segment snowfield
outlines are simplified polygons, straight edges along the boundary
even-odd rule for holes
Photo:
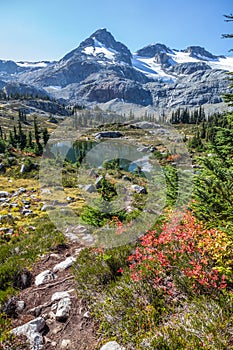
[[[105,58],[111,61],[114,61],[115,57],[116,51],[110,48],[108,48],[103,44],[94,38],[94,46],[90,46],[85,48],[83,51],[85,54],[95,56],[102,54],[103,54]]]
[[[176,51],[174,49],[172,53],[166,53],[170,58],[170,65],[185,63],[193,63],[204,62],[209,65],[213,69],[219,69],[229,71],[233,71],[233,57],[219,57],[215,59],[212,59],[205,57],[199,55],[199,58],[195,58],[191,56],[189,52]],[[161,64],[156,63],[156,61],[154,57],[151,58],[139,56],[137,54],[133,54],[132,63],[135,69],[145,74],[149,78],[156,80],[161,80],[165,82],[174,81],[176,80],[176,76],[168,74]]]

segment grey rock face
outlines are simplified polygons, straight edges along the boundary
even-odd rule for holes
[[[40,99],[41,100],[36,99],[32,99],[27,101],[26,100],[26,104],[31,107],[42,110],[51,114],[56,114],[60,115],[65,116],[69,115],[69,112],[60,104],[54,101],[47,101]],[[50,122],[52,122],[51,120]]]
[[[221,70],[206,69],[208,70],[199,70],[187,76],[180,77],[175,83],[166,84],[156,83],[149,83],[145,85],[151,92],[153,99],[153,106],[166,109],[176,108],[183,106],[193,107],[205,104],[214,104],[222,102],[221,93],[227,92],[229,84],[226,79],[226,72]]]
[[[9,82],[4,86],[3,91],[7,96],[12,96],[17,95],[24,96],[28,97],[29,96],[33,98],[37,97],[40,98],[47,98],[50,96],[49,95],[46,91],[41,88],[36,87],[34,86],[16,82]]]
[[[9,60],[5,61],[6,60],[0,60],[0,71],[7,72],[5,73],[13,74],[17,71],[18,67],[16,63],[13,61]]]
[[[183,74],[184,75],[188,75],[196,72],[197,71],[203,71],[210,70],[211,68],[209,65],[204,62],[200,62],[198,63],[194,62],[190,62],[188,63],[183,63],[172,66],[169,71],[174,72],[179,75]]]
[[[168,67],[174,64],[175,63],[170,56],[169,56],[164,52],[160,52],[162,53],[157,53],[155,56],[155,62],[162,65],[162,66],[167,67]]]
[[[158,44],[149,45],[141,49],[136,52],[137,55],[140,56],[151,58],[158,54],[163,53],[173,53],[173,51],[165,45],[164,44],[156,43]]]
[[[4,81],[0,80],[0,89],[2,89],[6,84]]]
[[[196,58],[200,58],[208,60],[209,59],[216,59],[217,57],[212,54],[204,49],[203,47],[197,46],[191,46],[181,51],[190,53],[190,56]]]
[[[86,100],[91,101],[96,101],[100,103],[104,103],[110,100],[116,99],[116,98],[129,103],[134,103],[139,104],[145,106],[152,104],[152,99],[150,91],[146,89],[140,84],[131,80],[121,80],[116,78],[114,79],[107,79],[100,81],[98,80],[92,83],[86,85],[82,85],[82,87],[78,90],[81,96],[83,96]]]

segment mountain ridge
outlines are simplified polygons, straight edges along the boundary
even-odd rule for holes
[[[144,106],[150,106],[157,109],[168,109],[178,105],[191,107],[195,104],[199,105],[217,103],[222,102],[221,95],[229,90],[228,83],[224,77],[227,71],[233,70],[233,57],[216,56],[199,46],[190,46],[182,50],[171,49],[165,45],[160,43],[148,45],[132,53],[123,43],[116,41],[112,34],[105,28],[96,31],[80,43],[78,47],[68,53],[58,61],[51,62],[45,61],[31,63],[7,61],[0,61],[0,80],[5,81],[18,82],[44,90],[53,97],[59,99],[64,103],[69,104],[81,103],[87,105],[91,104],[106,103],[112,100]]]

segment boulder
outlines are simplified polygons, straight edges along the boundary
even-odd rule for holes
[[[100,176],[96,179],[95,184],[96,189],[98,189],[102,187],[102,183],[101,185],[103,178],[102,174],[101,176]]]
[[[45,325],[45,320],[41,317],[39,317],[19,327],[15,328],[11,331],[11,333],[17,336],[24,335],[26,336],[30,344],[32,350],[43,350],[43,338],[40,332],[44,329]]]
[[[68,291],[63,291],[61,292],[56,292],[52,295],[51,300],[53,302],[58,301],[67,297],[68,297],[69,299],[70,295]]]
[[[26,171],[26,167],[25,164],[22,164],[20,169],[20,173],[24,173]]]
[[[61,349],[71,349],[71,340],[69,339],[63,339],[61,343]]]
[[[0,191],[0,198],[5,198],[9,196],[9,193],[6,191]]]
[[[126,175],[125,175],[121,178],[125,181],[131,182],[131,178]]]
[[[40,274],[36,276],[35,281],[35,285],[38,286],[49,282],[50,281],[55,279],[55,277],[54,273],[49,270],[46,270],[40,273]]]
[[[41,195],[47,194],[51,194],[51,190],[48,188],[44,188],[42,189],[41,190]]]
[[[44,204],[41,208],[41,212],[42,211],[52,210],[55,209],[55,206],[53,205]]]
[[[92,168],[89,173],[88,176],[93,177],[97,177],[98,175],[95,170],[95,169]]]
[[[146,194],[147,192],[145,187],[137,185],[132,185],[131,188],[133,191],[134,192],[136,192],[138,194]]]
[[[96,134],[95,138],[97,139],[106,138],[118,138],[123,136],[122,133],[121,133],[118,131],[101,131],[103,132],[98,132],[100,133]]]
[[[61,299],[58,304],[57,311],[55,316],[57,321],[63,322],[66,321],[69,316],[71,308],[71,299],[68,297],[64,297],[66,298]]]
[[[92,184],[87,184],[89,185],[84,185],[83,188],[86,192],[91,193],[96,192],[96,189],[94,185]]]
[[[33,211],[29,209],[24,207],[22,210],[22,215],[27,216],[31,215],[33,212]]]
[[[102,346],[100,350],[125,350],[125,348],[121,346],[115,341],[111,341]]]
[[[14,196],[18,196],[26,192],[27,191],[26,188],[22,187],[21,187],[12,195]]]
[[[62,271],[72,266],[75,260],[75,258],[73,257],[68,257],[67,259],[59,263],[54,266],[53,271],[54,273],[58,271]]]
[[[18,300],[16,303],[16,311],[17,313],[21,313],[24,309],[26,304],[25,303],[23,300]]]

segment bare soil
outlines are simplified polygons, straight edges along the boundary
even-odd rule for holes
[[[77,243],[73,242],[68,245],[63,245],[59,247],[54,251],[40,258],[34,265],[32,271],[33,277],[32,286],[21,291],[17,297],[25,302],[26,306],[22,313],[12,322],[13,327],[17,327],[39,316],[45,317],[46,322],[46,326],[43,332],[44,346],[45,350],[63,349],[76,350],[91,350],[98,349],[98,342],[95,333],[95,323],[88,313],[88,309],[84,302],[77,297],[75,290],[75,281],[72,274],[71,268],[56,273],[56,278],[52,281],[39,287],[35,286],[34,280],[37,275],[43,271],[49,269],[52,271],[54,266],[58,263],[64,260],[69,256],[74,256],[76,251],[82,247]],[[55,315],[56,311],[51,310],[52,305],[51,300],[52,295],[56,292],[62,291],[70,291],[72,307],[70,315],[66,322],[62,323],[55,320]],[[69,340],[70,344],[66,347],[61,346],[63,340]]]

